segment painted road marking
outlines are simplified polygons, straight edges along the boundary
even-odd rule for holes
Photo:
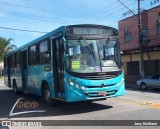
[[[151,104],[152,103],[152,104],[158,104],[156,102],[151,102],[149,100],[140,100],[140,99],[130,98],[130,97],[125,97],[123,96],[123,97],[119,97],[123,99],[135,100],[134,101],[142,101],[142,105],[145,105],[145,104],[143,104],[143,103],[148,103],[148,104]],[[147,104],[146,105],[147,105]]]
[[[113,101],[116,101],[125,104],[137,105],[137,106],[145,106],[150,108],[156,108],[156,109],[160,109],[160,103],[152,102],[151,101],[147,101],[147,100],[138,100],[138,99],[134,99],[135,98],[131,99],[131,98],[127,98],[127,97],[122,99],[129,99],[129,100],[134,100],[135,101],[127,102],[123,100],[113,99],[113,98],[111,98]],[[137,100],[136,102],[135,100]],[[121,97],[122,98],[122,97]]]
[[[155,108],[160,109],[160,104],[155,104],[151,106],[151,108]]]
[[[156,98],[160,98],[160,94],[159,96],[158,92],[154,93],[149,93],[148,96],[146,92],[143,92],[143,94],[137,94],[141,96],[142,95],[148,97]],[[134,93],[128,92],[128,96],[129,94],[134,95]],[[157,94],[156,95],[156,93],[157,93]]]

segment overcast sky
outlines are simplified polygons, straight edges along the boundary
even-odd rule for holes
[[[17,29],[21,29],[35,31],[45,32],[49,32],[59,27],[64,25],[81,24],[96,24],[105,25],[113,27],[118,28],[118,21],[124,19],[123,13],[124,13],[128,10],[116,0],[0,0],[0,27],[3,27]],[[7,38],[13,38],[14,40],[13,44],[17,45],[18,47],[23,45],[45,34],[41,33],[25,32],[19,31],[7,30],[0,28],[0,36]],[[129,8],[137,13],[137,0],[120,0]],[[141,4],[142,9],[149,9],[160,4],[160,2],[152,6],[150,4],[152,0],[143,0]],[[131,16],[131,14],[126,16]]]

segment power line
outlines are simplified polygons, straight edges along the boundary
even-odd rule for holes
[[[38,18],[30,16],[18,14],[19,13],[16,14],[12,12],[9,12],[0,10],[0,12],[1,12],[13,15],[20,17],[24,17],[25,18],[37,20],[42,21],[54,23],[64,24],[68,24],[66,23],[56,21],[52,21]]]
[[[118,0],[122,5],[135,15],[136,14],[123,3],[119,0]]]
[[[123,30],[127,28],[132,28],[136,26],[135,24],[134,25],[126,26],[126,28],[119,28],[119,30]],[[155,28],[148,28],[148,30],[155,29]],[[152,24],[155,24],[153,23],[153,20],[150,20],[150,22],[152,22]],[[142,8],[146,8],[146,7],[149,7],[150,5],[149,6],[146,6]],[[150,11],[146,10],[145,11],[151,12]],[[125,20],[126,18],[122,20]],[[134,20],[137,20],[137,19],[134,19]],[[120,22],[123,22],[123,21],[120,21]],[[136,16],[135,18],[137,18]],[[145,28],[142,28],[145,29]],[[143,13],[143,12],[142,12]],[[142,14],[143,15],[143,14]],[[143,27],[143,26],[142,26]]]
[[[30,32],[39,33],[49,33],[47,32],[38,31],[32,30],[20,29],[15,28],[3,27],[0,26],[1,29],[5,29],[9,30],[20,31]]]
[[[17,4],[13,4],[8,2],[0,1],[0,4],[2,4],[6,5],[19,7],[29,9],[38,11],[47,13],[52,14],[54,13],[50,10],[43,9],[35,8],[28,6]],[[62,15],[71,17],[71,15],[65,14]],[[81,17],[83,16],[79,16],[77,17]],[[77,16],[77,15],[76,14],[76,16]]]
[[[87,19],[89,19],[95,16],[97,17],[101,16],[105,14],[106,14],[106,12],[98,15],[97,14],[104,11],[106,9],[112,7],[112,5],[114,5],[118,2],[116,2],[112,4],[108,6],[107,6],[101,10],[90,16],[86,19],[86,20],[83,20],[86,21],[87,20],[88,21]],[[107,10],[107,14],[109,12],[120,6],[120,3],[119,5],[112,8],[108,11]],[[127,1],[129,0],[125,1],[125,2],[129,2]],[[97,15],[98,16],[96,16],[96,15]],[[81,20],[81,22],[82,22],[82,21]]]
[[[102,12],[109,7],[110,7],[118,2],[116,2],[112,3],[112,4],[107,6],[95,13],[89,16],[82,21],[84,21],[91,18],[92,17],[93,17],[98,14]],[[82,22],[81,20],[80,22]]]
[[[93,20],[94,22],[99,21],[105,19],[105,17],[109,16],[120,11],[121,10],[123,10],[125,8],[121,8],[121,9],[107,15],[105,15],[105,16],[98,19],[97,20]],[[114,8],[109,10],[107,13],[110,12],[110,11],[115,9],[115,7]],[[132,5],[137,2],[133,2],[135,3],[132,3],[129,5],[128,6]],[[98,16],[104,15],[104,13],[99,15]],[[121,5],[120,3],[118,6],[115,6],[117,7]],[[129,0],[125,1],[126,2]],[[113,19],[113,16],[112,17]]]
[[[53,13],[51,11],[42,9],[35,8],[28,6],[21,5],[17,4],[13,4],[8,2],[0,1],[1,4],[3,4],[7,5],[20,7],[34,10],[44,12]]]
[[[18,31],[24,31],[29,32],[42,33],[49,33],[47,32],[37,31],[33,30],[19,29],[15,28],[1,27],[0,28],[3,29],[11,30]],[[151,28],[148,30],[156,30],[158,28]],[[149,35],[152,36],[158,36],[156,35]],[[131,36],[133,36],[137,35],[135,34],[133,35]],[[138,34],[138,33],[137,32],[137,34]]]
[[[40,17],[38,18],[34,16],[36,15],[31,15],[19,13],[11,11],[7,11],[1,10],[0,12],[2,12],[13,15],[21,17],[23,17],[36,20],[42,21],[55,23],[64,24],[69,24],[67,23],[55,21],[46,20],[46,18],[47,17]],[[109,6],[106,7],[98,12],[96,13],[103,12],[101,11],[105,10],[105,8],[106,8]],[[10,3],[3,2],[3,3],[8,4]],[[47,19],[51,19],[52,18],[47,18]],[[45,19],[41,19],[41,18],[45,18]],[[13,5],[15,5],[14,3]],[[16,6],[18,6],[17,4]],[[0,0],[0,2],[1,2],[1,1]],[[114,4],[114,3],[113,2],[113,4]],[[21,7],[21,6],[20,5],[20,7]],[[27,15],[28,15],[28,16],[27,17]]]
[[[24,16],[28,15],[28,16],[42,18],[52,20],[61,20],[59,19],[55,19],[50,17],[46,17],[34,15],[23,13],[11,11],[3,10],[0,9],[0,12],[11,14],[16,15]]]
[[[109,16],[122,10],[125,9],[124,7],[114,12],[104,16],[105,17],[100,18],[94,21],[97,22],[95,21],[99,21],[103,19],[104,19]],[[137,2],[134,2],[128,5],[129,6],[130,6],[136,3]]]
[[[38,20],[42,21],[55,23],[64,24],[69,24],[67,23],[55,21],[51,21],[47,20],[46,19],[46,17],[41,17],[41,18],[45,18],[45,19],[41,19],[40,20],[40,16],[39,18],[35,18],[35,16],[32,17],[31,15],[29,16],[25,16],[29,14],[19,14],[21,13],[17,14],[16,12],[10,12],[12,11],[6,12],[8,11],[1,10],[1,12],[7,13],[13,15],[21,17],[23,17],[31,19]],[[1,4],[3,4],[15,6],[26,8],[32,9],[40,11],[48,12],[48,10],[42,10],[35,8],[34,8],[27,6],[20,5],[16,4],[12,4],[7,2],[4,2],[0,1]],[[114,4],[116,3],[114,3],[104,8],[91,16],[90,17],[92,17],[97,14],[103,11],[108,7],[110,7]],[[48,18],[47,19],[51,19],[52,18]],[[127,2],[129,0],[125,1]],[[89,18],[89,17],[87,18],[88,20]],[[51,13],[50,10],[49,12]],[[118,7],[117,5],[116,7]],[[101,15],[103,15],[102,13]]]
[[[120,9],[115,11],[111,13],[100,18],[94,21],[99,21],[104,19],[109,16],[118,12],[126,8],[122,8]],[[132,5],[137,2],[134,2],[128,5],[128,6]],[[115,7],[119,7],[121,4],[118,6]],[[129,1],[125,1],[125,3],[127,2]],[[112,17],[113,19],[113,16]]]

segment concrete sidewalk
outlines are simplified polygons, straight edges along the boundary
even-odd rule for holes
[[[4,79],[1,78],[0,81],[0,86],[4,86]]]

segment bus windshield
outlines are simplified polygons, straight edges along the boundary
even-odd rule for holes
[[[119,69],[118,67],[120,62],[119,61],[119,54],[118,43],[116,39],[113,40],[108,38],[109,39],[88,40],[86,40],[86,39],[82,37],[77,40],[68,40],[67,43],[68,50],[66,62],[66,68],[68,71],[80,73],[100,72],[106,72],[119,71]]]

